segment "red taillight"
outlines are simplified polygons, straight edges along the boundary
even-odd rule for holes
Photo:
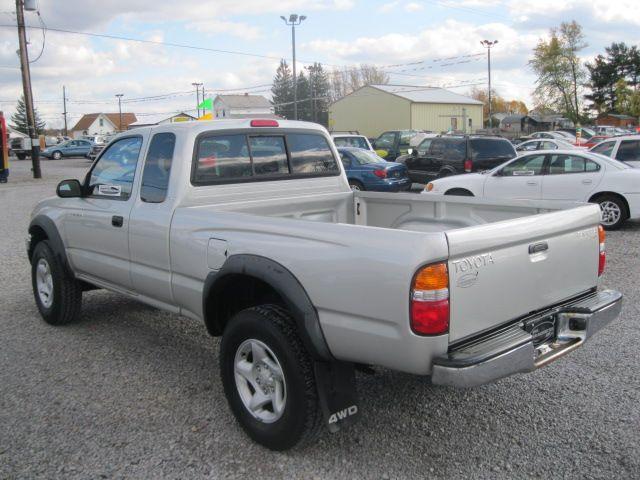
[[[269,119],[253,119],[255,120],[251,120],[250,125],[252,127],[279,127],[279,123],[275,120]]]
[[[464,168],[465,172],[472,172],[473,164],[472,160],[470,159],[469,159],[464,162]]]
[[[386,170],[382,170],[378,169],[373,171],[373,174],[379,178],[385,178],[387,177],[387,173]]]
[[[420,335],[439,335],[447,333],[449,328],[449,305],[448,272],[446,263],[439,263],[424,267],[417,273],[413,281],[411,289],[410,322],[413,332]]]
[[[598,272],[598,276],[602,275],[605,269],[606,263],[606,255],[605,246],[606,234],[604,229],[601,224],[598,226],[599,242],[599,257]]]

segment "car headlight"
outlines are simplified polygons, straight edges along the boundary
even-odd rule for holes
[[[429,183],[425,186],[425,190],[428,192],[432,191],[434,187],[434,184],[430,182],[431,183]]]

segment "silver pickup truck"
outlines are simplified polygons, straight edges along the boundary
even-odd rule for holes
[[[101,152],[82,182],[68,179],[59,184],[56,197],[39,202],[32,215],[27,245],[36,304],[46,323],[59,326],[80,317],[82,292],[94,288],[109,289],[161,309],[202,321],[211,335],[220,337],[220,376],[233,415],[252,439],[272,449],[284,450],[312,437],[323,424],[334,432],[352,421],[358,412],[353,371],[373,365],[429,377],[434,384],[467,388],[544,366],[576,348],[620,313],[621,294],[596,288],[605,263],[604,236],[597,204],[559,210],[557,205],[528,201],[498,202],[484,199],[351,191],[332,140],[324,128],[311,123],[254,119],[172,124],[141,128],[119,135]]]

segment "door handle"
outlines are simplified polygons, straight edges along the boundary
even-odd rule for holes
[[[582,183],[586,185],[591,184],[592,184],[592,180],[587,179],[583,179],[585,180],[582,180]]]
[[[533,181],[528,181],[526,184],[530,186],[537,186],[538,184],[537,182]]]
[[[112,226],[117,227],[122,227],[123,225],[123,218],[122,216],[114,215],[111,220]]]

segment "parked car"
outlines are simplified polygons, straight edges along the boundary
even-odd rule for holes
[[[579,148],[567,141],[556,139],[536,139],[530,140],[521,143],[516,146],[516,152],[525,152],[541,150],[573,149]]]
[[[601,135],[595,135],[591,137],[582,145],[585,147],[589,149],[593,148],[593,147],[601,142],[610,138],[612,137]]]
[[[331,134],[332,138],[336,147],[352,147],[364,149],[374,151],[367,137],[363,135],[355,134]]]
[[[95,160],[102,150],[105,148],[106,144],[93,144],[86,156],[89,160]]]
[[[338,150],[350,186],[352,190],[360,191],[364,190],[377,191],[397,192],[410,189],[411,185],[406,166],[393,162],[387,162],[372,151],[358,148],[348,147],[339,147]]]
[[[421,132],[414,130],[397,130],[395,131],[387,131],[381,134],[373,143],[373,147],[377,154],[388,161],[393,161],[398,157],[407,153],[409,148],[411,147],[410,143],[413,137],[414,137]]]
[[[546,131],[542,132],[536,132],[529,136],[533,139],[552,139],[563,140],[567,141],[568,140],[572,140],[572,142],[575,142],[575,136],[563,131]]]
[[[9,148],[11,153],[16,156],[19,160],[23,160],[28,157],[31,157],[32,147],[32,140],[28,137],[15,137],[10,140]],[[45,146],[47,147],[52,146],[57,144],[57,137],[45,136]]]
[[[64,142],[47,148],[40,153],[46,158],[57,160],[63,157],[82,157],[87,155],[90,151],[94,143],[88,140],[78,139]]]
[[[522,199],[547,200],[560,203],[570,201],[599,203],[602,214],[602,225],[608,229],[617,229],[628,219],[640,218],[640,171],[618,161],[596,154],[573,149],[550,152],[540,152],[528,153],[502,165],[484,174],[464,175],[433,181],[426,186],[423,193],[470,196],[501,199]]]
[[[640,135],[631,135],[609,138],[592,147],[590,151],[596,153],[612,158],[616,159],[629,165],[635,168],[640,168]]]
[[[151,126],[125,133],[110,143],[82,180],[63,180],[57,187],[57,196],[38,202],[31,216],[27,246],[35,303],[44,321],[56,327],[101,310],[99,306],[82,310],[83,291],[102,287],[137,301],[203,322],[211,336],[222,336],[215,354],[224,394],[238,423],[255,442],[279,451],[313,439],[323,425],[334,432],[349,424],[363,408],[356,399],[355,365],[376,365],[410,374],[428,376],[433,384],[470,388],[514,374],[534,371],[579,348],[620,313],[622,296],[618,292],[598,289],[598,279],[605,267],[604,234],[597,225],[601,214],[595,204],[560,210],[539,202],[496,201],[352,191],[328,132],[314,123],[266,119],[232,119]],[[68,359],[51,354],[51,367]],[[103,302],[102,296],[84,296],[84,301]],[[69,329],[65,336],[80,334],[80,329]],[[570,380],[558,378],[557,389]],[[423,398],[416,411],[426,409]]]
[[[411,154],[400,157],[398,161],[405,164],[408,169],[411,181],[417,183],[425,183],[433,179],[454,175],[490,169],[508,160],[517,156],[514,146],[506,139],[499,137],[468,135],[455,136],[451,135],[424,140]]]

